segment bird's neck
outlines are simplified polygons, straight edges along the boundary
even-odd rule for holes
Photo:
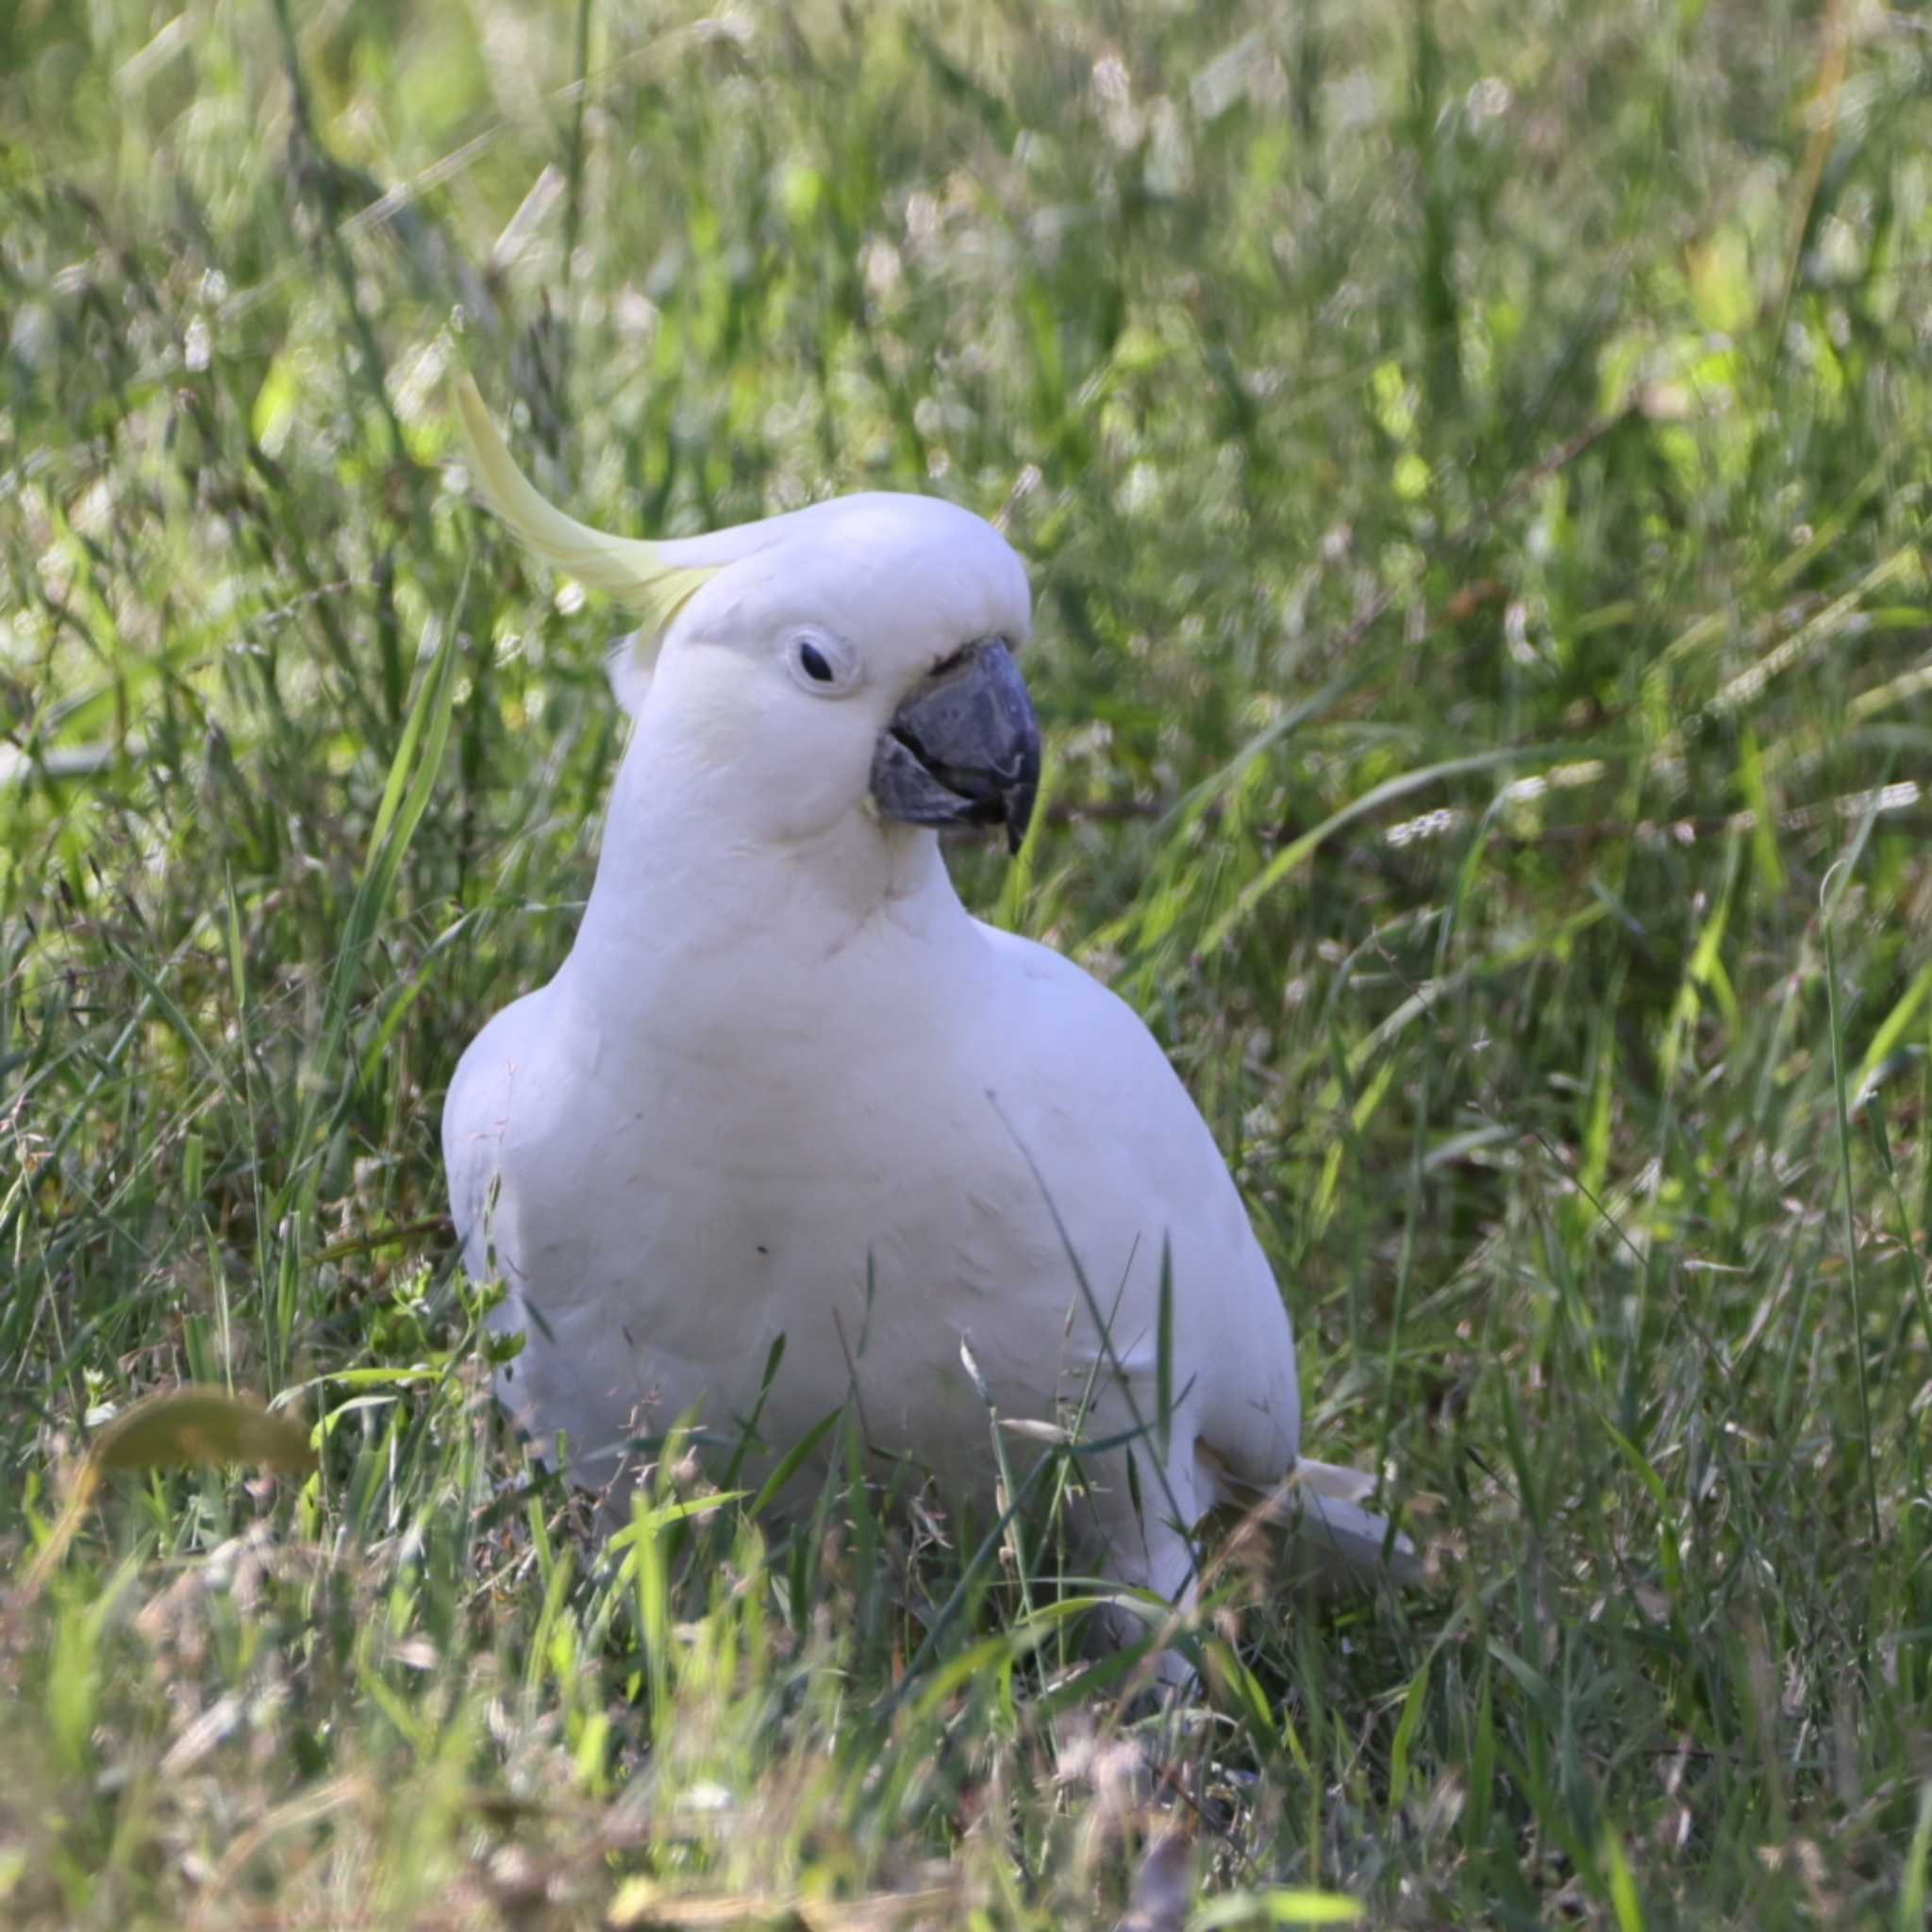
[[[721,973],[735,980],[740,967],[758,961],[804,973],[844,953],[854,942],[925,944],[969,921],[946,873],[934,832],[878,821],[868,809],[856,809],[810,837],[777,841],[761,835],[733,811],[732,785],[678,746],[652,744],[641,731],[625,755],[612,791],[596,875],[567,974],[586,992],[607,1007],[661,1003],[673,986],[688,994],[694,973]]]

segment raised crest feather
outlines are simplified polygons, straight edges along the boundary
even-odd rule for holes
[[[492,419],[473,379],[467,374],[457,376],[452,391],[471,458],[475,488],[489,507],[535,557],[588,587],[615,597],[646,620],[635,641],[640,667],[647,666],[663,633],[689,598],[716,573],[716,569],[671,565],[658,543],[605,533],[574,520],[547,501],[521,471]]]

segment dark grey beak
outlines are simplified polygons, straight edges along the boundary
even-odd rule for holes
[[[975,642],[935,673],[902,705],[875,745],[871,780],[872,794],[883,815],[908,823],[934,827],[1006,824],[1010,851],[1018,852],[1029,823],[1041,774],[1041,743],[1038,724],[1024,684],[1006,641],[994,637]]]

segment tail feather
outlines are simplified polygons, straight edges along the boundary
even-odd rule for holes
[[[1426,1580],[1426,1565],[1410,1538],[1397,1531],[1391,1536],[1389,1519],[1347,1502],[1305,1490],[1296,1528],[1298,1545],[1317,1554],[1324,1563],[1330,1560],[1347,1576],[1361,1582],[1382,1577],[1402,1585],[1415,1585]]]
[[[1430,1570],[1424,1557],[1407,1535],[1391,1532],[1389,1519],[1362,1506],[1375,1489],[1375,1479],[1364,1472],[1303,1458],[1284,1482],[1262,1490],[1223,1471],[1223,1487],[1246,1505],[1253,1517],[1291,1532],[1293,1538],[1292,1568],[1307,1580],[1327,1583],[1371,1584],[1379,1580],[1408,1586],[1426,1582]]]
[[[1292,1474],[1293,1483],[1304,1492],[1331,1501],[1364,1506],[1375,1491],[1376,1478],[1370,1473],[1347,1466],[1327,1464],[1307,1458],[1299,1458]]]

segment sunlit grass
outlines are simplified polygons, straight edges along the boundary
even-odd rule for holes
[[[0,1917],[20,1925],[663,1924],[1222,1925],[1357,1900],[1372,1924],[1920,1924],[1932,1840],[1932,1595],[1925,1463],[1932,967],[1925,494],[1932,401],[1932,48],[1906,12],[1861,7],[1424,4],[625,11],[600,5],[291,8],[210,0],[182,11],[25,5],[8,28],[0,177]],[[441,1087],[475,1027],[566,949],[622,730],[600,664],[617,618],[525,566],[460,489],[441,375],[466,359],[546,489],[604,525],[676,534],[858,487],[930,488],[999,518],[1031,562],[1040,619],[1029,672],[1053,747],[1042,826],[1022,858],[954,855],[973,903],[1083,958],[1161,1034],[1235,1166],[1298,1323],[1311,1453],[1374,1466],[1443,1569],[1429,1594],[1281,1602],[1235,1566],[1192,1646],[1213,1697],[1155,1709],[1139,1662],[1089,1657],[1040,1524],[1024,1588],[999,1522],[949,1523],[847,1479],[785,1529],[670,1443],[618,1544],[594,1540],[590,1502],[525,1465],[489,1400],[483,1292],[455,1276],[435,1144]],[[212,1469],[108,1475],[65,1553],[41,1563],[93,1436],[141,1395],[187,1382],[255,1391],[316,1436],[313,1477]],[[1050,1444],[1009,1440],[1016,1487]]]

